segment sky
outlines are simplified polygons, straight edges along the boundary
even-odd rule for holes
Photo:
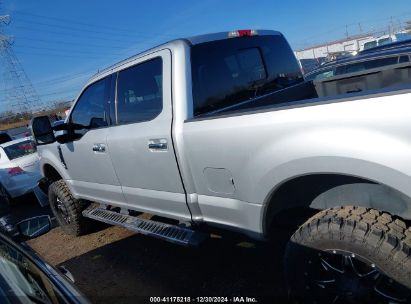
[[[0,0],[0,15],[10,15],[11,21],[8,25],[0,27],[0,34],[11,36],[13,51],[34,87],[42,102],[47,103],[57,100],[69,100],[75,98],[89,77],[105,67],[161,43],[177,38],[236,29],[272,29],[280,31],[286,36],[293,50],[345,37],[347,33],[351,35],[378,29],[387,28],[390,22],[397,25],[411,19],[411,0],[378,0],[310,1],[290,0],[286,1],[266,0],[255,1],[243,0],[175,0],[171,1],[161,0],[142,1],[132,0],[72,0],[68,1],[42,0],[31,1],[23,0]],[[6,92],[10,85],[3,76],[6,69],[3,63],[0,69],[0,113],[7,110]]]

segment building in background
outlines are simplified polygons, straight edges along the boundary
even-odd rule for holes
[[[363,50],[393,42],[402,40],[411,39],[410,31],[407,26],[405,28],[399,29],[395,32],[379,32],[356,35],[342,39],[312,46],[307,48],[296,50],[295,53],[296,57],[300,60],[304,72],[308,72],[314,69],[323,63],[323,62],[335,60],[341,57],[352,56]],[[407,22],[407,23],[411,30],[411,22]]]

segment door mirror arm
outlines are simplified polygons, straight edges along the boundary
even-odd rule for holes
[[[63,123],[53,126],[53,131],[58,134],[55,134],[55,138],[58,143],[63,144],[72,141],[72,137],[71,124],[69,123]]]

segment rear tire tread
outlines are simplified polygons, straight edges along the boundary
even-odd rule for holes
[[[357,243],[370,248],[368,258],[373,261],[377,261],[379,266],[386,272],[400,274],[400,281],[409,288],[411,288],[411,263],[410,259],[411,249],[411,228],[407,228],[406,222],[387,213],[368,208],[349,206],[345,206],[323,210],[315,215],[303,224],[291,238],[291,241],[303,245],[307,245],[316,239],[339,240]]]

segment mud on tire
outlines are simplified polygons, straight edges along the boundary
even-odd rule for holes
[[[323,210],[306,221],[292,236],[287,246],[284,259],[285,267],[285,273],[291,298],[298,303],[410,303],[411,273],[411,230],[405,222],[388,214],[371,209],[349,206]]]
[[[56,218],[58,223],[67,234],[78,236],[87,233],[90,227],[90,220],[82,216],[82,212],[89,204],[81,200],[77,200],[72,196],[68,187],[63,180],[59,180],[52,183],[49,188],[48,193],[49,201],[51,209]]]

